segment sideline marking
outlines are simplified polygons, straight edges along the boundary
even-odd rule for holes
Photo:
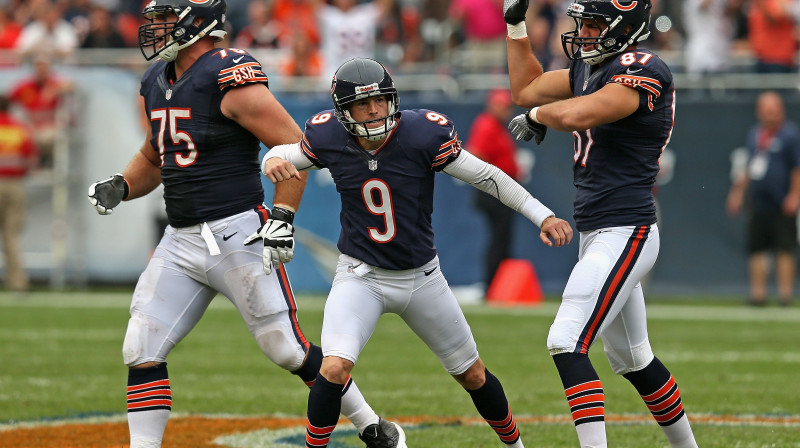
[[[221,445],[233,448],[294,448],[303,446],[305,427],[305,417],[210,415],[178,414],[172,417],[164,440],[165,446],[176,448],[210,448]],[[128,432],[124,414],[81,419],[53,420],[4,424],[0,425],[0,448],[39,447],[80,448],[114,448],[127,447]],[[692,414],[693,425],[800,428],[800,415],[730,415]],[[475,417],[456,417],[408,416],[390,418],[403,425],[404,429],[411,431],[424,431],[428,425],[444,425],[456,423],[463,425],[485,425],[485,420]],[[569,415],[521,415],[516,418],[518,424],[574,425]],[[608,425],[650,425],[654,423],[650,414],[613,414],[605,416]],[[339,437],[354,436],[354,427],[345,420],[340,420]],[[331,448],[355,448],[340,441],[332,440]]]

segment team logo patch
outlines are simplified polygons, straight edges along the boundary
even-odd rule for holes
[[[166,100],[170,100],[172,96],[172,89],[167,89],[165,93],[165,96]]]
[[[619,0],[612,0],[612,2],[613,6],[622,11],[629,11],[633,9],[637,6],[638,1],[633,1],[627,6],[622,5]]]

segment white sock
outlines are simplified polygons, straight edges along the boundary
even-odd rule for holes
[[[698,446],[693,435],[693,433],[689,423],[688,417],[684,414],[678,421],[668,426],[661,426],[672,448],[698,448]]]
[[[607,441],[604,421],[583,423],[575,426],[581,448],[607,448]]]
[[[128,413],[128,422],[130,434],[130,448],[160,448],[165,428],[170,415],[170,411],[165,409],[157,409],[145,411]]]
[[[341,406],[341,413],[347,417],[358,430],[360,435],[368,425],[379,423],[379,417],[365,400],[355,382],[352,381],[346,392],[342,397]]]

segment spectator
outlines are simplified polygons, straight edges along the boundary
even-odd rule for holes
[[[759,96],[756,108],[758,123],[750,132],[747,142],[749,157],[747,169],[742,171],[732,186],[727,199],[727,210],[730,216],[737,216],[745,204],[749,205],[748,216],[747,245],[750,286],[749,304],[754,305],[765,305],[767,295],[767,279],[769,275],[769,253],[775,253],[779,303],[787,306],[792,299],[796,273],[797,224],[796,219],[800,202],[800,129],[793,123],[786,121],[783,102],[775,91],[766,91]]]
[[[321,35],[321,49],[324,61],[323,77],[330,79],[339,66],[354,57],[374,57],[377,28],[382,19],[392,8],[393,0],[374,0],[366,3],[358,4],[356,0],[332,0],[330,5],[323,3],[318,0],[314,0],[316,7],[315,12]]]
[[[278,33],[280,45],[283,47],[290,45],[292,35],[294,31],[300,30],[306,34],[308,41],[314,45],[319,45],[320,40],[320,36],[315,16],[315,10],[317,3],[324,0],[274,0],[272,11],[272,17],[279,25]]]
[[[463,31],[464,47],[467,51],[468,59],[465,65],[472,70],[505,68],[505,43],[506,29],[502,13],[503,2],[499,0],[453,0],[450,5],[449,10],[450,19]]]
[[[742,0],[685,0],[683,4],[683,16],[686,35],[686,41],[685,52],[687,73],[696,76],[725,72],[729,70],[731,47],[733,36],[733,25],[732,18],[740,6]]]
[[[42,167],[52,167],[54,145],[58,133],[63,131],[57,121],[57,112],[64,94],[72,90],[72,83],[59,77],[53,72],[49,58],[45,55],[38,55],[34,61],[34,72],[33,76],[23,79],[12,88],[9,96],[11,101],[21,107],[27,121],[34,132],[34,138],[40,154]]]
[[[85,48],[121,48],[126,47],[126,42],[120,33],[115,30],[114,23],[114,18],[110,11],[104,7],[100,6],[96,6],[91,9],[89,16],[89,31],[80,47]]]
[[[402,0],[393,2],[390,12],[384,16],[378,30],[378,43],[387,46],[386,56],[394,64],[407,64],[420,61],[424,50],[425,44],[422,38],[420,29],[421,18],[416,0]]]
[[[289,55],[280,65],[280,71],[282,75],[293,77],[301,76],[304,77],[317,77],[321,75],[323,68],[323,62],[322,57],[318,49],[308,40],[308,36],[301,30],[295,30],[291,42],[291,51]]]
[[[22,26],[18,23],[14,21],[13,17],[6,8],[0,8],[0,49],[12,49],[16,47],[16,43],[22,31]]]
[[[29,170],[36,166],[36,151],[28,129],[13,118],[9,111],[8,97],[0,96],[0,231],[5,260],[5,284],[9,290],[22,293],[28,290],[29,282],[20,254],[19,239],[23,226],[27,204],[25,192],[24,179]]]
[[[748,16],[749,42],[756,59],[755,71],[759,73],[790,73],[795,71],[797,67],[798,29],[796,21],[800,7],[797,1],[785,0],[751,0]]]
[[[46,52],[58,57],[68,56],[78,47],[78,36],[73,26],[63,19],[61,7],[49,2],[40,3],[35,11],[36,19],[24,27],[17,43],[17,51],[23,56],[31,56],[35,53],[41,53]]]
[[[72,0],[66,3],[62,2],[63,8],[63,12],[62,16],[64,20],[72,25],[76,33],[79,42],[83,42],[90,31],[90,20],[89,18],[93,4],[96,0]]]
[[[473,121],[465,148],[471,153],[482,160],[497,167],[513,179],[518,180],[519,171],[515,157],[516,153],[516,143],[506,127],[513,111],[511,93],[506,89],[495,89],[488,93],[485,110]],[[484,281],[488,288],[501,262],[510,256],[514,214],[514,210],[508,207],[492,196],[476,189],[474,197],[474,205],[487,219],[490,229],[490,238],[484,258]]]
[[[271,11],[272,6],[269,2],[262,0],[255,0],[250,2],[247,8],[247,13],[248,23],[238,34],[235,39],[235,46],[242,49],[265,48],[278,48],[279,27],[277,23],[273,21]]]

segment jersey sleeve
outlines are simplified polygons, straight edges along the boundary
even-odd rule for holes
[[[251,84],[262,83],[268,86],[268,78],[262,69],[261,65],[254,57],[244,50],[232,49],[221,50],[217,53],[221,62],[217,75],[217,85],[220,91],[243,85]]]
[[[251,55],[247,51],[233,48],[218,49],[196,61],[193,66],[192,81],[195,87],[199,92],[209,94],[224,92],[231,88],[246,85],[262,83],[268,87],[268,77],[263,71],[260,63]]]
[[[669,88],[672,82],[670,73],[664,62],[654,54],[647,51],[633,51],[623,53],[613,61],[612,74],[608,82],[621,84],[635,89],[639,92],[644,104],[652,111],[655,103]]]
[[[300,149],[305,156],[317,167],[321,169],[327,167],[318,155],[319,150],[328,146],[332,138],[333,127],[340,125],[336,119],[332,110],[328,110],[319,113],[313,116],[306,121],[303,135],[300,145]]]
[[[425,146],[429,148],[432,152],[431,167],[434,171],[440,171],[459,156],[462,145],[453,121],[444,115],[440,113],[428,110],[419,110],[424,115],[425,119],[421,121],[420,126],[428,129],[420,129],[420,134],[427,136],[430,140]]]

